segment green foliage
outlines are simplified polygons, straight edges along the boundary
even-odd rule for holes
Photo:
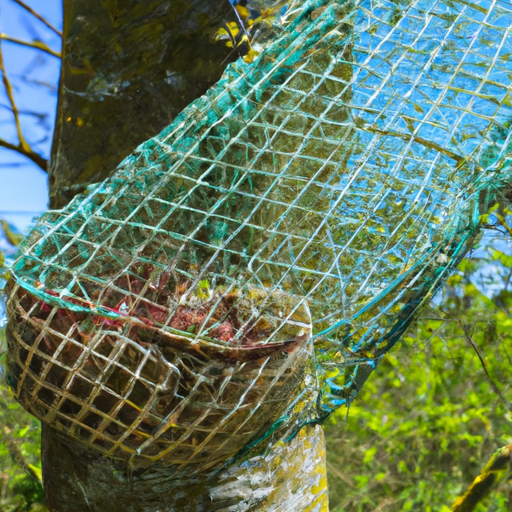
[[[10,395],[8,387],[3,380],[0,384],[0,508],[1,512],[20,512],[24,511],[39,512],[46,510],[43,505],[44,499],[41,481],[40,446],[40,429],[39,422],[28,414],[14,401]],[[3,349],[5,339],[3,332],[0,328],[0,345]]]
[[[452,512],[471,512],[481,503],[506,479],[510,478],[512,445],[507,445],[496,452],[475,479],[464,495],[457,499],[452,508]]]
[[[13,400],[8,387],[4,380],[2,372],[2,366],[5,349],[5,331],[2,325],[2,310],[0,306],[0,353],[2,357],[0,361],[0,512],[46,512],[42,482],[40,456],[40,425],[38,421],[27,413]],[[1,221],[6,235],[12,244],[19,242],[16,233],[5,229],[10,227]],[[0,289],[2,284],[3,271],[5,271],[5,260],[4,256],[0,250]]]
[[[512,293],[509,283],[512,273],[511,256],[493,249],[484,260],[466,259],[460,266],[460,273],[451,277],[444,290],[440,306],[426,311],[393,353],[389,355],[367,383],[347,414],[340,412],[327,427],[329,476],[331,510],[335,512],[398,511],[449,511],[456,498],[462,495],[496,449],[512,442],[512,416],[510,404],[504,402],[512,397],[510,391],[510,369],[512,361]],[[476,508],[476,512],[512,510],[506,483],[485,502]],[[487,295],[480,291],[487,288]]]

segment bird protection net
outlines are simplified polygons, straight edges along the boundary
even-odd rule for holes
[[[291,2],[267,28],[258,56],[231,64],[218,84],[184,110],[168,128],[136,149],[105,182],[91,187],[62,210],[46,213],[25,240],[8,284],[8,377],[16,398],[42,421],[94,449],[137,466],[171,465],[178,474],[215,468],[269,437],[286,440],[305,424],[324,420],[334,409],[351,402],[370,373],[475,242],[484,216],[499,205],[511,179],[509,122],[512,116],[512,4],[502,0],[382,0],[326,1]]]

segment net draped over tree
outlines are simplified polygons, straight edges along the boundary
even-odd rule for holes
[[[9,348],[8,375],[16,397],[39,420],[108,455],[140,465],[170,464],[185,474],[216,467],[269,436],[288,440],[305,424],[322,421],[335,409],[350,402],[375,367],[477,239],[481,217],[494,207],[511,179],[509,125],[512,114],[511,97],[512,5],[502,1],[481,0],[476,6],[457,0],[394,2],[318,0],[292,3],[265,34],[260,55],[251,62],[239,61],[229,67],[218,84],[184,110],[166,130],[139,146],[104,183],[91,186],[63,209],[45,214],[27,239],[11,272],[8,335]]]

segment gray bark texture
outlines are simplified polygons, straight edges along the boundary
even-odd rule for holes
[[[181,110],[218,80],[228,62],[237,58],[237,52],[214,40],[215,32],[226,23],[236,18],[229,0],[152,0],[107,0],[96,2],[84,0],[64,0],[64,15],[63,63],[59,91],[59,103],[49,172],[51,208],[61,208],[88,184],[98,182],[107,177],[118,164],[142,142],[154,136],[172,121]]]
[[[109,460],[72,441],[43,425],[43,473],[48,507],[51,512],[286,512],[328,512],[328,505],[324,435],[321,426],[304,428],[295,439],[288,443],[276,443],[264,453],[253,456],[220,471],[183,479],[174,478],[172,472],[147,470],[143,471],[130,471],[126,464]]]

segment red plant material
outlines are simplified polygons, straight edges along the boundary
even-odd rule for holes
[[[250,320],[254,307],[236,291],[222,292],[219,287],[212,292],[204,284],[192,289],[190,280],[168,270],[160,270],[151,264],[137,263],[128,271],[106,287],[87,290],[88,296],[83,297],[84,283],[66,295],[45,287],[44,292],[50,297],[58,298],[60,303],[52,315],[51,328],[65,336],[70,335],[84,344],[100,329],[107,331],[117,331],[145,347],[158,342],[163,338],[158,331],[181,331],[185,337],[193,338],[197,335],[202,338],[229,344],[234,348],[255,348],[267,340],[276,328],[276,321],[269,322],[264,318]],[[39,320],[45,322],[55,308],[51,303],[36,299],[28,293],[23,297],[32,301],[24,306],[28,312],[36,301],[39,307],[34,313]],[[271,291],[261,290],[252,295],[266,304]],[[84,311],[79,313],[63,306],[63,301],[81,307]],[[286,310],[285,306],[279,313],[284,322]],[[50,352],[52,344],[45,338],[45,342]],[[298,335],[288,330],[291,340]]]

